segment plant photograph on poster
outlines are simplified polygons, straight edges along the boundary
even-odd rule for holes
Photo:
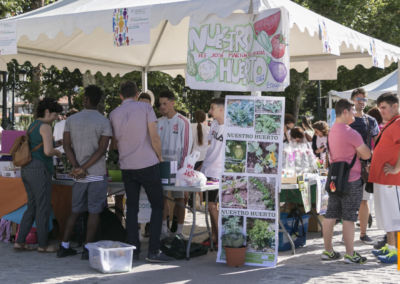
[[[279,147],[277,143],[263,142],[248,142],[247,155],[247,173],[268,174],[277,174],[278,162],[278,147]]]
[[[226,208],[238,208],[243,209],[247,208],[247,177],[243,177],[237,176],[238,177],[230,176],[222,176],[222,198],[221,207]]]
[[[228,140],[226,141],[225,154],[225,172],[245,172],[246,158],[246,143],[245,141],[241,141]]]
[[[259,114],[255,114],[255,129],[256,133],[270,134],[277,135],[280,133],[281,125],[281,116],[279,115]]]
[[[275,224],[275,219],[266,219],[250,218],[246,218],[247,228],[247,247],[249,252],[266,252],[271,254],[275,253],[275,232],[274,228]]]
[[[280,114],[282,111],[282,101],[270,100],[256,100],[255,103],[255,109],[256,113],[263,113]]]
[[[254,126],[254,100],[232,99],[227,101],[227,127],[235,127],[250,128]]]
[[[275,193],[276,179],[272,177],[264,178],[266,177],[248,177],[248,209],[257,210],[275,210]]]

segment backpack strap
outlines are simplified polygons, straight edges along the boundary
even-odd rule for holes
[[[38,123],[32,127],[31,128],[27,133],[26,135],[27,135],[29,141],[29,136],[33,131],[36,128],[40,125],[42,125]],[[43,142],[41,142],[32,149],[31,152],[34,152],[38,150],[43,144]]]
[[[392,119],[380,132],[380,133],[376,141],[375,142],[375,148],[376,148],[381,138],[384,131],[385,130],[393,123],[393,122],[398,121],[396,120],[400,118],[400,115],[398,115]]]

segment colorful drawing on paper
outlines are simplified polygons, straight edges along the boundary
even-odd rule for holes
[[[113,25],[114,41],[114,45],[119,47],[122,46],[128,46],[130,45],[128,33],[129,32],[128,27],[128,23],[129,17],[127,8],[123,8],[119,9],[114,9],[113,16]]]

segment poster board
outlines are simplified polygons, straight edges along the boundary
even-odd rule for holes
[[[114,9],[112,21],[114,46],[118,47],[127,46],[139,44],[150,44],[150,9],[143,7],[141,8],[124,8]]]
[[[289,73],[289,15],[287,10],[283,8],[267,9],[256,15],[248,14],[234,14],[225,18],[220,18],[213,14],[200,22],[196,22],[195,18],[191,17],[188,35],[188,46],[186,80],[187,85],[192,89],[234,91],[284,91],[290,82]]]
[[[221,238],[228,232],[239,231],[246,237],[246,264],[257,266],[276,266],[278,249],[278,215],[279,210],[278,197],[281,180],[285,97],[226,96],[225,103],[224,167],[220,182],[219,197],[220,204],[219,223],[219,241],[217,262],[225,262],[225,252]]]

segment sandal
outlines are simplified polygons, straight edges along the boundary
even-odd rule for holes
[[[13,245],[14,250],[19,251],[23,251],[25,250],[30,251],[35,250],[35,247],[29,245],[24,243],[14,243],[14,247]]]
[[[13,248],[15,249],[13,250],[20,251],[25,250],[26,246],[25,243],[19,243],[15,242]]]
[[[53,253],[57,252],[57,248],[53,246],[47,246],[45,247],[38,247],[37,250],[38,252],[43,253]]]

